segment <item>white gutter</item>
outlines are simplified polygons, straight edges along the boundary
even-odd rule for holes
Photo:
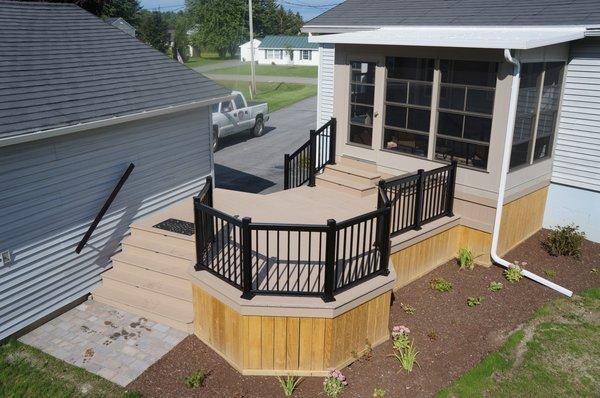
[[[516,59],[512,57],[509,49],[504,49],[504,56],[506,61],[514,65],[514,74],[512,82],[511,94],[509,106],[509,115],[504,150],[502,158],[501,171],[498,195],[493,232],[492,236],[491,255],[492,260],[497,264],[505,268],[509,268],[514,265],[500,257],[497,252],[498,244],[505,193],[507,176],[509,168],[510,155],[513,137],[513,133],[516,116],[520,78],[520,62]],[[527,270],[522,270],[522,274],[526,277],[565,295],[571,297],[573,293],[569,290],[558,285]]]
[[[226,95],[221,97],[215,97],[210,99],[172,106],[120,116],[116,116],[105,119],[82,123],[45,130],[31,132],[22,134],[16,133],[11,136],[0,138],[0,147],[8,146],[31,141],[59,136],[107,126],[163,115],[194,109],[207,106],[230,99],[233,99],[234,95]]]

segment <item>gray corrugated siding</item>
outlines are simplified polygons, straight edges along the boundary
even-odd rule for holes
[[[0,148],[0,250],[10,249],[14,259],[13,264],[0,270],[0,338],[5,337],[92,290],[109,264],[109,257],[116,251],[132,220],[192,195],[201,189],[205,176],[211,173],[211,155],[209,141],[207,107],[196,110],[23,144]],[[81,254],[74,254],[75,247],[130,162],[136,166],[133,172]]]
[[[333,44],[325,44],[321,46],[320,54],[319,73],[318,102],[318,115],[317,126],[320,126],[327,122],[333,115],[334,82],[335,47]]]
[[[589,38],[573,44],[571,48],[571,59],[568,66],[558,134],[554,158],[552,181],[576,187],[600,191],[600,38]]]

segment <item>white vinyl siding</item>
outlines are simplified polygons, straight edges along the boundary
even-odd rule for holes
[[[553,182],[596,191],[600,191],[600,38],[588,38],[572,44],[569,64],[567,70],[559,128],[554,156],[552,179]]]
[[[329,121],[333,114],[334,82],[335,48],[333,44],[323,44],[320,48],[318,79],[318,99],[317,122],[317,126],[320,126]]]
[[[13,263],[0,269],[0,340],[91,291],[100,281],[100,274],[108,269],[110,256],[118,250],[132,220],[168,206],[199,191],[203,185],[205,177],[212,172],[208,107],[170,115],[0,148],[0,250],[11,250]],[[75,254],[75,248],[130,162],[135,163],[135,168],[81,254]]]

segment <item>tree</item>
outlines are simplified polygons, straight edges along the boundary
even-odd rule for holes
[[[169,33],[167,24],[161,13],[157,11],[143,13],[140,24],[138,29],[141,40],[150,45],[161,52],[166,53],[169,46]]]
[[[141,7],[138,0],[45,0],[45,1],[57,3],[73,3],[93,14],[101,18],[116,17],[121,17],[131,24],[137,26],[139,14],[142,8]]]
[[[189,45],[190,43],[187,32],[188,32],[188,23],[184,17],[175,19],[174,32],[173,59],[177,59],[177,52],[186,63],[190,56],[189,51]]]

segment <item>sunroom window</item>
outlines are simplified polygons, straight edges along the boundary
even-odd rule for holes
[[[483,169],[487,168],[494,102],[497,71],[497,64],[489,62],[449,60],[440,60],[441,80],[435,154],[436,159],[448,161],[457,160],[460,164]]]
[[[559,105],[560,101],[564,63],[560,62],[551,62],[549,63],[526,63],[522,65],[517,111],[514,130],[510,166],[512,168],[530,164],[536,161],[550,156],[552,149],[552,145],[557,123]]]
[[[372,62],[351,61],[350,118],[350,125],[349,142],[367,146],[371,147],[372,142],[373,124],[374,91],[375,89],[375,73],[376,63]]]
[[[383,149],[413,154],[419,156],[427,157],[429,139],[434,63],[434,59],[426,59],[395,57],[386,57],[386,64],[387,73],[386,82],[385,117]]]

